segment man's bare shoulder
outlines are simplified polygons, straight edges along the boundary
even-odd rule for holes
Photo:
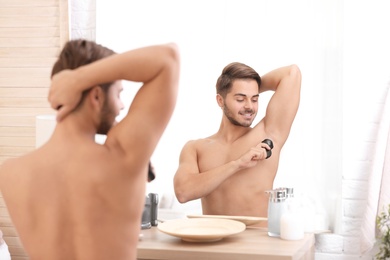
[[[185,147],[190,148],[194,148],[208,144],[214,143],[216,140],[215,136],[213,135],[214,136],[204,137],[206,138],[193,139],[186,142]]]
[[[6,178],[10,178],[6,176],[12,176],[16,174],[17,173],[23,172],[27,169],[31,167],[32,164],[36,163],[36,151],[35,151],[28,153],[19,157],[14,158],[10,158],[4,161],[0,166],[0,180]]]
[[[22,162],[21,158],[10,158],[12,159],[8,159],[1,164],[0,167],[0,190],[3,190],[6,185],[7,185],[9,177],[13,175],[13,173],[18,171],[17,169],[23,165]]]
[[[22,162],[23,161],[21,157],[17,157],[19,158],[11,158],[4,161],[0,166],[0,176],[3,175],[9,171],[12,170],[20,165]]]

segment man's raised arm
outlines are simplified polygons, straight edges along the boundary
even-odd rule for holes
[[[268,136],[272,136],[274,142],[275,140],[281,147],[285,142],[289,134],[290,130],[298,109],[300,100],[301,78],[301,73],[297,65],[291,65],[276,69],[262,76],[262,81],[260,91],[262,92],[270,90],[275,92],[271,98],[267,107],[264,122],[265,130]]]

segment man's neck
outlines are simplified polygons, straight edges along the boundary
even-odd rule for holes
[[[238,126],[231,123],[230,121],[228,122],[222,120],[220,127],[217,133],[217,136],[222,140],[227,143],[232,143],[234,142],[249,132],[252,128],[250,127]]]
[[[85,117],[83,117],[79,114],[73,115],[75,114],[71,114],[62,120],[63,121],[58,122],[54,131],[54,135],[61,137],[65,136],[69,138],[82,138],[86,140],[90,139],[91,140],[95,140],[96,131],[96,127],[94,126],[93,122]]]

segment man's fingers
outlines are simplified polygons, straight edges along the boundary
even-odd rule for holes
[[[259,149],[259,155],[254,156],[253,155],[252,160],[260,160],[260,158],[263,159],[265,158],[266,159],[270,158],[272,156],[272,152],[273,144],[271,140],[267,139],[264,140],[256,146],[256,149]],[[260,152],[263,153],[264,156],[260,156]]]
[[[274,146],[272,140],[268,139],[264,139],[262,142],[262,143],[266,143],[270,148],[271,149],[273,149]]]
[[[267,158],[271,157],[272,153],[272,151],[270,150],[266,150],[267,155],[265,159],[269,159]]]
[[[53,103],[51,98],[48,98],[49,103],[52,109],[57,110],[58,110],[58,108],[59,104],[55,102],[54,101]]]
[[[264,143],[260,143],[255,147],[260,148],[262,148],[267,150],[271,150],[271,148],[268,144]]]
[[[266,151],[267,155],[265,159],[269,159],[267,158],[271,157],[272,153],[271,149],[272,150],[274,146],[272,140],[268,139],[264,139],[262,142],[262,143],[267,145],[269,147],[264,149],[266,149]]]
[[[56,118],[57,122],[60,122],[65,116],[71,112],[71,111],[68,107],[64,106],[59,106],[59,109],[58,109]]]
[[[268,154],[267,150],[264,148],[259,148],[261,149],[256,149],[253,155],[252,156],[251,160],[255,161],[256,159],[256,161],[261,160],[266,158]]]

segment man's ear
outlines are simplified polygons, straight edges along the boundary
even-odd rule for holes
[[[216,97],[217,102],[219,106],[219,107],[223,108],[224,104],[224,100],[222,96],[219,94],[217,94]]]
[[[106,98],[102,89],[100,86],[96,86],[92,88],[91,89],[88,95],[88,98],[91,104],[94,108],[95,109],[100,109],[103,107],[105,98]]]

